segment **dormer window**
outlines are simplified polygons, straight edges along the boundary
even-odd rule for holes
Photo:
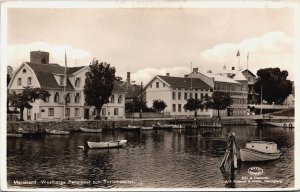
[[[76,78],[75,82],[75,86],[78,87],[80,86],[80,78]]]
[[[64,84],[64,77],[62,76],[60,76],[60,85],[63,86]]]
[[[54,102],[57,102],[55,103],[59,102],[59,94],[60,93],[56,92],[54,98]]]

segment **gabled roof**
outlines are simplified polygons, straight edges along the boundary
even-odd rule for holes
[[[126,91],[118,82],[114,81],[114,85],[113,90],[114,93],[125,93]]]
[[[209,77],[215,78],[214,79],[214,81],[217,82],[231,83],[235,83],[238,84],[240,83],[232,79],[222,75],[218,74],[216,74],[206,73],[205,75]]]
[[[241,71],[237,71],[234,76],[233,79],[237,81],[247,81],[246,77],[245,77]]]
[[[158,75],[157,77],[161,78],[161,79],[167,83],[173,88],[191,88],[191,87],[195,89],[195,88],[200,89],[212,89],[212,87],[205,83],[205,82],[198,78],[190,78],[180,77],[164,76]]]
[[[242,72],[246,72],[246,71],[250,73],[253,77],[255,77],[257,76],[248,69],[244,69],[246,70],[242,70]]]
[[[63,89],[64,87],[59,85],[55,79],[54,75],[52,74],[64,74],[65,67],[61,66],[57,64],[38,64],[27,62],[26,63],[34,72],[42,88],[49,89]],[[69,75],[79,70],[84,67],[67,67],[67,75]],[[74,88],[68,78],[66,89],[74,89]]]

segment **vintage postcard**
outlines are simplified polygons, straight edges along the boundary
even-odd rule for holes
[[[296,93],[299,69],[300,13],[299,4],[295,2],[253,1],[196,1],[163,1],[159,2],[145,1],[98,1],[3,1],[1,5],[1,182],[1,191],[37,191],[56,190],[105,191],[160,190],[192,191],[257,190],[263,191],[294,190],[299,189],[296,160],[299,133],[297,125]]]

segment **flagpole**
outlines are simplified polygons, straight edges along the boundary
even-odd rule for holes
[[[248,68],[248,63],[249,57],[249,53],[248,51],[247,58],[247,70]]]
[[[64,88],[63,92],[64,104],[63,114],[65,115],[63,117],[65,120],[66,116],[66,87],[67,81],[66,77],[67,79],[66,72],[67,64],[66,49],[65,51],[65,61],[64,76]]]

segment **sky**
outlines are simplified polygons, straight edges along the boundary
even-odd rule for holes
[[[259,68],[276,67],[289,71],[289,79],[294,80],[293,68],[294,62],[294,13],[292,9],[286,8],[221,8],[217,9],[207,8],[182,8],[178,9],[158,8],[149,9],[117,8],[72,9],[60,8],[8,8],[8,64],[15,68],[25,61],[29,61],[29,51],[39,50],[50,52],[50,62],[64,65],[64,54],[66,49],[67,54],[68,66],[77,66],[88,65],[94,58],[109,63],[116,68],[116,75],[126,79],[126,72],[132,72],[131,80],[146,83],[155,75],[163,75],[168,72],[173,76],[183,76],[189,73],[193,67],[198,67],[201,73],[211,69],[214,74],[220,72],[224,65],[228,68],[241,66],[246,69],[248,56],[248,68],[255,73]],[[238,49],[241,57],[236,57]]]

